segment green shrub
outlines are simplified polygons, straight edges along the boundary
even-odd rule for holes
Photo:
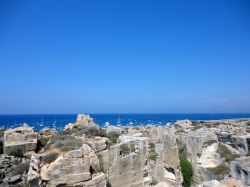
[[[37,142],[37,147],[35,151],[37,153],[43,148],[45,147],[48,142],[50,138],[48,138],[40,137]]]
[[[42,157],[42,163],[50,163],[54,161],[58,158],[59,154],[60,153],[55,152],[51,152]]]
[[[132,144],[130,146],[130,150],[131,152],[135,152],[136,151],[135,146],[136,145]]]
[[[116,132],[111,132],[107,134],[107,138],[110,140],[111,145],[114,144],[116,144],[120,135]]]
[[[24,155],[23,156],[23,151],[19,148],[12,148],[8,151],[8,155],[9,155],[22,158]]]
[[[77,125],[75,125],[71,130],[67,130],[66,132],[67,134],[71,134],[77,136],[82,136],[84,134],[89,138],[97,136],[104,137],[106,137],[106,133],[104,129],[94,126]]]
[[[130,153],[130,149],[128,145],[126,144],[122,144],[120,147],[121,154],[126,155]]]
[[[157,157],[157,153],[155,151],[155,144],[153,143],[149,143],[149,158],[148,156],[149,160],[152,160],[156,162]]]
[[[186,153],[183,151],[179,153],[179,158],[180,162],[181,170],[183,177],[183,186],[186,187],[190,187],[192,179],[193,173],[192,167],[191,163],[187,160]]]
[[[220,156],[221,158],[225,158],[225,161],[228,162],[232,161],[239,157],[240,157],[240,155],[233,153],[224,145],[220,143],[218,146],[217,152]]]
[[[55,148],[61,150],[59,151],[67,152],[72,150],[79,149],[82,145],[83,144],[81,140],[72,135],[67,134],[63,133],[59,133],[59,134],[52,137],[51,138],[50,142],[46,145],[44,149],[45,151],[48,150],[53,149]]]
[[[219,166],[212,168],[208,168],[208,171],[213,172],[213,173],[221,175],[228,174],[230,173],[230,169],[227,167],[220,165]]]
[[[102,172],[106,173],[104,166],[104,161],[102,155],[98,154],[97,155],[100,165],[100,172]]]

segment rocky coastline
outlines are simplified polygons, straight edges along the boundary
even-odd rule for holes
[[[151,125],[145,126],[108,126],[104,128],[99,127],[89,115],[79,114],[75,123],[70,123],[60,132],[46,128],[37,132],[27,125],[12,129],[6,129],[0,128],[0,187],[28,186],[35,187],[107,187],[147,187],[151,186],[158,187],[190,186],[199,187],[239,187],[250,186],[250,119],[196,121],[184,120],[178,121],[173,125],[168,124],[156,126]]]

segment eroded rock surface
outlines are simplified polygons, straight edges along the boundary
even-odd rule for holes
[[[16,162],[16,157],[3,155],[0,160],[0,186],[20,186],[29,185],[33,187],[53,187],[57,186],[76,187],[103,187],[107,186],[118,187],[175,187],[182,186],[184,182],[182,170],[183,159],[188,163],[192,165],[193,171],[193,179],[190,178],[192,187],[216,187],[233,186],[238,187],[249,186],[250,141],[249,126],[250,120],[245,119],[239,120],[190,121],[186,120],[177,121],[174,126],[170,124],[157,126],[153,125],[141,126],[112,126],[108,125],[107,128],[100,128],[89,115],[80,114],[77,118],[77,121],[66,126],[63,131],[58,133],[52,129],[44,129],[37,133],[31,128],[27,126],[23,126],[15,129],[8,130],[4,132],[4,149],[6,154],[11,148],[20,149],[25,154],[32,152],[33,153],[30,159],[22,158],[17,161],[26,164],[20,165],[11,163]],[[18,170],[20,173],[12,172],[18,167],[25,166],[25,170]],[[37,143],[41,146],[38,150]]]
[[[23,154],[31,154],[36,149],[37,145],[37,133],[30,127],[26,125],[24,125],[17,128],[11,129],[4,132],[4,153],[7,154],[12,154],[10,153],[16,150],[20,150],[22,153]]]
[[[63,185],[68,186],[99,186],[106,186],[106,178],[104,174],[100,170],[99,161],[93,150],[85,143],[81,148],[77,150],[73,150],[63,155],[58,156],[54,162],[48,163],[44,163],[40,168],[41,185],[50,187]]]

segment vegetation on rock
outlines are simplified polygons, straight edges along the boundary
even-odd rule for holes
[[[67,152],[72,150],[79,149],[82,145],[82,141],[76,137],[72,135],[63,133],[59,133],[58,135],[53,136],[49,142],[45,147],[44,150],[46,151],[52,149],[57,149],[63,152]]]
[[[13,148],[8,151],[8,155],[22,158],[24,156],[23,153],[22,149],[18,148]]]
[[[182,149],[179,149],[179,158],[180,162],[181,170],[183,177],[183,186],[186,187],[190,187],[192,179],[193,173],[192,165],[191,164],[187,159],[186,152],[184,148],[180,148]],[[178,141],[179,143],[180,145],[180,141]]]
[[[230,173],[230,169],[229,168],[222,165],[219,165],[219,166],[212,168],[208,168],[208,171],[212,172],[219,175],[229,174]]]
[[[120,150],[122,155],[126,155],[130,153],[130,149],[128,145],[127,144],[123,144],[120,146]]]
[[[218,147],[217,152],[220,156],[221,158],[225,158],[225,161],[228,162],[232,161],[239,157],[240,157],[240,155],[233,153],[224,145],[220,143],[219,143]]]
[[[104,162],[103,158],[101,154],[97,154],[98,159],[100,164],[100,171],[106,173],[104,166]]]
[[[63,132],[66,134],[71,134],[77,136],[82,136],[84,134],[89,138],[97,136],[104,137],[106,136],[106,133],[104,129],[98,127],[93,125],[89,126],[83,125],[74,125],[72,129],[68,129]]]
[[[156,162],[157,157],[157,153],[155,151],[155,144],[153,143],[149,143],[149,158],[148,156],[149,160],[152,160]]]
[[[44,147],[45,147],[48,142],[50,138],[48,138],[40,137],[37,141],[37,147],[35,151],[37,153]]]
[[[110,144],[112,145],[117,143],[118,142],[119,134],[116,132],[111,132],[107,134],[106,137],[110,140]]]

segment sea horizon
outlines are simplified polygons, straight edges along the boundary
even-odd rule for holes
[[[168,123],[172,124],[178,120],[219,120],[236,119],[240,118],[242,119],[246,118],[250,118],[250,113],[105,113],[88,113],[93,118],[95,123],[102,127],[109,125],[113,125],[115,126],[119,125],[128,126],[135,126],[158,125],[165,125]],[[5,128],[14,128],[19,126],[23,124],[28,124],[36,130],[40,130],[44,128],[54,128],[60,132],[68,123],[72,123],[76,121],[77,113],[73,114],[0,114],[0,127]]]

